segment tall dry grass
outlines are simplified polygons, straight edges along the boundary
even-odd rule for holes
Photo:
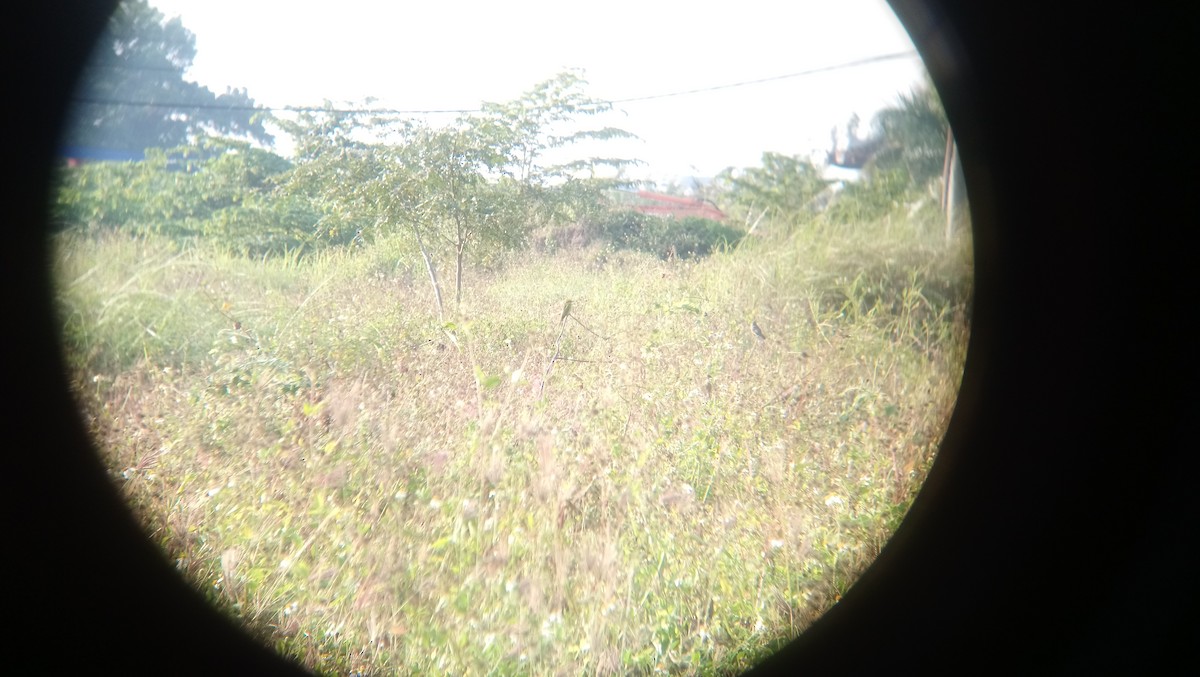
[[[970,275],[967,243],[949,251],[934,240],[879,224],[853,233],[825,226],[754,242],[698,262],[663,261],[631,253],[580,249],[532,255],[468,278],[465,302],[451,322],[439,324],[419,269],[398,259],[399,242],[305,260],[251,261],[122,236],[61,238],[57,258],[63,324],[79,402],[116,481],[164,551],[217,604],[270,642],[320,671],[525,674],[727,672],[745,668],[824,613],[867,566],[902,519],[931,462],[957,393],[966,344]]]

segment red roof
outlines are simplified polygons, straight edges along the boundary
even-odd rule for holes
[[[682,218],[687,217],[696,217],[720,221],[725,219],[726,215],[712,203],[697,197],[684,197],[668,195],[649,191],[638,191],[639,203],[634,205],[633,209],[639,213]]]

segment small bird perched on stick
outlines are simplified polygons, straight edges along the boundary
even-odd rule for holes
[[[765,341],[765,336],[761,329],[755,320],[752,320],[750,324],[751,330],[755,336],[759,341]]]

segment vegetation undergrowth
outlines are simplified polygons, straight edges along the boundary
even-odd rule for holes
[[[467,277],[456,314],[439,321],[432,292],[410,248],[388,238],[304,257],[243,258],[198,244],[182,248],[151,234],[65,232],[57,236],[60,307],[76,395],[115,481],[181,571],[228,613],[318,672],[371,674],[726,673],[744,670],[826,611],[873,560],[903,517],[931,462],[956,396],[965,354],[971,280],[967,241],[949,249],[938,237],[884,219],[854,226],[818,219],[777,233],[767,228],[703,259],[662,259],[649,252],[581,247],[525,254]]]
[[[760,167],[727,170],[691,190],[674,219],[647,214],[625,171],[641,163],[599,152],[597,144],[633,136],[604,122],[613,104],[587,95],[582,72],[561,72],[508,102],[486,102],[443,126],[372,108],[332,104],[270,119],[293,140],[291,158],[275,154],[263,116],[243,89],[218,96],[182,79],[194,53],[189,33],[142,2],[127,2],[110,27],[108,64],[153,63],[155,68],[97,68],[90,86],[109,94],[183,88],[193,99],[238,105],[123,111],[97,100],[69,140],[123,151],[66,163],[53,202],[56,276],[63,337],[75,395],[113,477],[153,538],[194,585],[262,640],[324,674],[731,673],[749,667],[826,611],[874,559],[907,510],[929,467],[958,391],[970,315],[970,238],[952,240],[959,215],[953,136],[930,83],[880,113],[869,138],[852,133],[841,160],[872,147],[857,183],[829,181],[811,160],[765,151]]]

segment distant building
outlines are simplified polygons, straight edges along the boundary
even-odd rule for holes
[[[717,206],[710,201],[697,197],[683,197],[642,190],[637,192],[635,198],[631,200],[630,208],[640,213],[672,218],[696,217],[718,221],[724,221],[727,217]]]

